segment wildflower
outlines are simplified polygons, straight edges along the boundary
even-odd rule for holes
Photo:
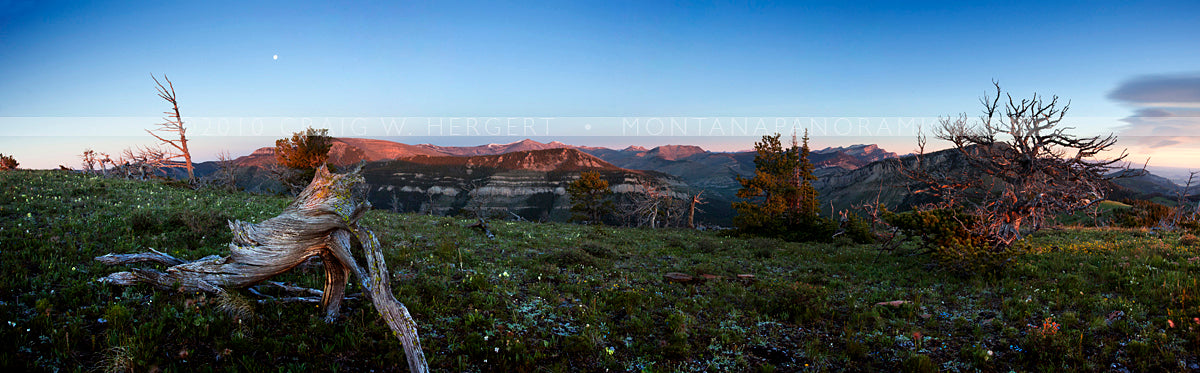
[[[499,352],[499,348],[497,347],[495,347],[494,350],[494,352],[498,353]]]
[[[1174,328],[1175,326],[1174,322],[1171,320],[1167,320],[1170,328]]]
[[[609,355],[613,355],[615,351],[615,348],[613,347],[608,347],[607,346],[606,351]]]

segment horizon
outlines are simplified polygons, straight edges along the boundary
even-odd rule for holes
[[[215,159],[221,150],[242,156],[302,129],[305,122],[339,137],[377,138],[409,144],[471,146],[524,140],[621,149],[628,146],[695,145],[711,151],[747,151],[765,134],[825,126],[825,133],[811,136],[812,149],[871,143],[901,155],[917,150],[912,124],[979,110],[978,99],[995,79],[1015,98],[1056,95],[1072,104],[1064,123],[1081,136],[1115,133],[1135,165],[1148,159],[1152,167],[1189,168],[1200,162],[1200,48],[1196,48],[1198,4],[1192,2],[1041,4],[1031,13],[1023,5],[934,2],[896,4],[708,5],[685,6],[635,3],[576,3],[555,6],[470,4],[375,4],[352,7],[301,3],[221,4],[104,3],[83,5],[54,1],[4,4],[0,9],[3,48],[0,57],[0,153],[14,156],[24,168],[80,167],[78,155],[86,148],[115,155],[125,148],[157,144],[149,134],[168,104],[155,96],[150,75],[169,77],[176,88],[195,163]],[[393,132],[386,122],[400,118],[443,120]],[[737,122],[735,118],[767,118],[765,127]],[[168,15],[173,22],[159,33],[159,20]],[[931,140],[929,152],[947,144]]]

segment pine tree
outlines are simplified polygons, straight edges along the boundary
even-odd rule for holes
[[[597,171],[582,172],[580,178],[568,184],[567,189],[573,203],[571,210],[574,214],[571,219],[577,221],[584,221],[594,224],[601,223],[604,216],[613,210],[612,201],[608,199],[612,192],[609,188],[609,184]]]
[[[307,128],[306,131],[294,133],[290,139],[280,139],[276,141],[276,147],[275,156],[278,163],[283,166],[295,169],[314,170],[328,160],[328,152],[332,145],[332,139],[328,134],[328,129],[319,129]]]
[[[751,178],[737,178],[742,187],[736,195],[744,200],[732,203],[737,215],[734,219],[734,225],[745,233],[783,237],[792,240],[828,239],[831,222],[820,217],[818,194],[811,182],[817,180],[813,173],[814,167],[808,159],[810,153],[806,131],[802,145],[798,144],[794,135],[791,148],[783,149],[779,134],[764,136],[761,142],[756,142],[755,175]]]
[[[796,171],[799,166],[799,152],[784,149],[780,142],[780,134],[764,136],[761,142],[756,142],[755,175],[751,178],[737,177],[742,187],[736,195],[744,201],[733,202],[733,207],[738,213],[734,220],[734,225],[746,232],[765,233],[782,229],[786,214],[799,199],[798,194],[799,190],[792,182]]]
[[[279,167],[273,176],[293,192],[297,192],[309,183],[314,176],[317,168],[326,163],[333,139],[328,135],[328,129],[318,129],[308,128],[304,131],[294,133],[291,138],[280,139],[276,141],[275,156]]]
[[[800,200],[796,212],[799,217],[806,219],[814,219],[818,217],[819,213],[819,206],[818,193],[811,183],[818,178],[813,174],[814,166],[809,160],[810,150],[808,143],[809,138],[807,128],[805,132],[802,145],[799,149],[799,164],[797,168],[796,177],[798,183],[797,187]],[[793,136],[793,147],[795,147],[794,140],[794,133]]]

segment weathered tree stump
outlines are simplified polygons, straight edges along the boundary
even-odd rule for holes
[[[358,278],[366,294],[403,345],[411,372],[428,372],[428,367],[421,348],[415,322],[403,304],[396,300],[391,291],[388,272],[379,243],[371,230],[356,223],[372,207],[365,199],[364,180],[357,169],[347,174],[331,174],[323,165],[306,189],[280,215],[257,224],[235,221],[229,223],[234,240],[229,245],[230,255],[225,257],[211,256],[189,262],[152,249],[148,252],[133,254],[108,254],[95,259],[107,264],[122,264],[150,261],[170,265],[164,272],[148,269],[133,269],[108,275],[99,281],[119,285],[150,284],[160,289],[197,292],[222,293],[228,289],[245,288],[287,271],[313,257],[321,257],[327,279],[323,290],[303,289],[310,295],[320,295],[327,323],[336,320],[350,274]],[[351,254],[357,248],[361,248],[367,267],[365,273]]]

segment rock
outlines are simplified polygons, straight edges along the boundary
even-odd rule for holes
[[[689,283],[697,282],[696,281],[695,277],[686,274],[675,272],[665,273],[664,277],[668,282]]]
[[[1125,315],[1124,311],[1118,310],[1117,311],[1113,311],[1109,314],[1107,315],[1106,320],[1106,324],[1110,324],[1114,321],[1121,320]]]

